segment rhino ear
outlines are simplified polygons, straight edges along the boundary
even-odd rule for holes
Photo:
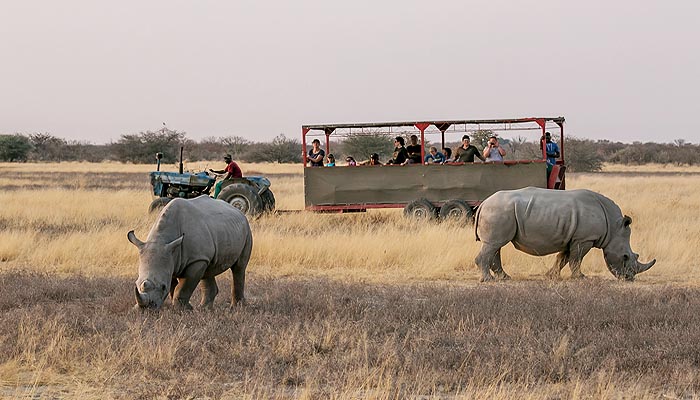
[[[144,245],[144,243],[138,239],[135,235],[133,230],[132,230],[128,232],[127,236],[128,240],[138,248],[141,249]]]
[[[632,218],[626,215],[623,218],[623,227],[628,227],[632,222]]]
[[[178,246],[181,244],[184,238],[184,234],[183,233],[180,237],[165,245],[165,249],[168,251],[172,251]]]

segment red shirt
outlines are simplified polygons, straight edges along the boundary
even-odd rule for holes
[[[231,174],[230,178],[242,178],[242,172],[240,168],[235,161],[231,161],[224,170],[230,174]]]

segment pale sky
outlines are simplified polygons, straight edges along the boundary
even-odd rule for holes
[[[120,135],[159,129],[163,122],[197,140],[210,136],[236,135],[263,142],[281,133],[299,139],[301,124],[397,121],[402,120],[511,118],[537,116],[565,116],[568,133],[580,137],[628,142],[639,141],[671,142],[679,138],[699,144],[700,134],[694,121],[700,113],[700,2],[696,0],[611,0],[567,1],[561,0],[347,1],[315,0],[275,1],[132,0],[124,1],[71,0],[51,1],[0,0],[0,134],[46,132],[67,139],[104,143],[118,140]]]

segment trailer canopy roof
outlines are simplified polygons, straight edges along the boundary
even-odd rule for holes
[[[341,124],[318,124],[302,125],[303,132],[307,132],[311,130],[321,130],[327,133],[331,133],[337,129],[368,128],[380,128],[403,127],[411,126],[423,130],[432,125],[442,132],[446,131],[450,126],[459,125],[478,125],[501,124],[514,124],[531,122],[535,122],[542,126],[548,122],[553,122],[561,125],[565,121],[564,117],[529,117],[528,118],[500,119],[464,120],[432,120],[392,122],[353,123]]]

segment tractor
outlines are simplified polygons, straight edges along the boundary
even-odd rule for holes
[[[156,153],[157,165],[156,171],[150,172],[150,181],[153,188],[153,193],[157,198],[152,201],[149,207],[150,213],[159,210],[174,198],[183,198],[188,199],[209,194],[216,181],[215,177],[211,176],[205,171],[194,173],[183,171],[183,148],[181,148],[180,155],[179,172],[168,172],[160,171],[162,153]],[[270,182],[267,178],[259,176],[246,177],[224,180],[221,191],[217,198],[231,204],[248,216],[257,217],[263,213],[275,211],[275,198],[270,188]]]

